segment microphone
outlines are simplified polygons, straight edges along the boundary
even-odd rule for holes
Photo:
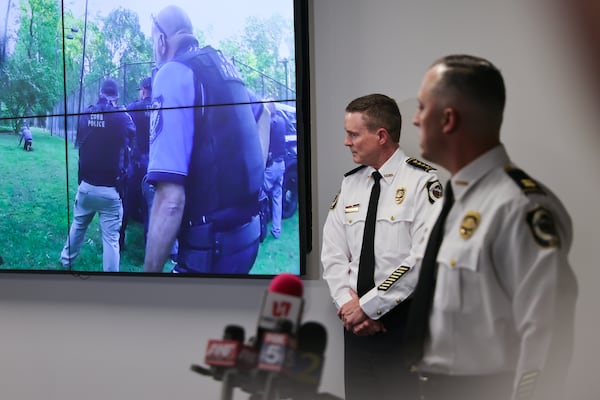
[[[223,382],[222,399],[230,399],[235,386],[248,393],[264,393],[267,399],[276,393],[279,376],[294,364],[294,352],[296,348],[296,332],[298,331],[303,309],[303,282],[298,276],[286,272],[274,277],[264,295],[259,313],[256,337],[250,339],[251,344],[244,344],[244,329],[236,325],[227,325],[222,340],[209,340],[206,349],[204,362],[210,367],[208,368],[192,363],[191,370],[200,374],[211,376],[215,379]]]
[[[287,382],[282,386],[283,390],[282,397],[290,397],[296,399],[313,399],[324,394],[318,394],[318,387],[320,386],[325,356],[324,355],[327,343],[327,333],[325,328],[321,323],[308,321],[301,325],[298,332],[297,345],[294,361],[292,368],[286,371]]]
[[[210,366],[209,370],[199,365],[191,365],[192,370],[201,374],[212,376],[218,380],[222,380],[224,374],[227,368],[236,368],[238,357],[242,348],[245,334],[243,327],[236,325],[227,325],[224,330],[223,339],[219,340],[210,339],[206,347],[204,363]]]
[[[279,399],[280,383],[283,371],[290,368],[294,362],[294,354],[296,346],[295,337],[301,318],[303,307],[303,282],[298,276],[288,273],[282,273],[273,278],[264,297],[260,311],[255,345],[259,346],[259,359],[257,367],[258,381],[264,382],[263,399]]]
[[[291,367],[294,362],[294,355],[296,347],[296,340],[291,334],[293,327],[293,323],[289,320],[280,320],[277,324],[277,328],[274,332],[268,331],[264,333],[263,340],[261,344],[257,367],[260,370],[275,372],[281,372]]]
[[[262,346],[264,333],[267,332],[278,332],[282,328],[277,324],[282,320],[288,320],[291,324],[290,334],[294,335],[298,329],[303,309],[303,285],[302,281],[298,276],[288,273],[282,273],[273,278],[264,296],[259,315],[258,325],[255,346]]]
[[[256,349],[252,346],[244,344],[244,329],[236,325],[228,325],[225,329],[222,340],[217,340],[212,339],[208,341],[205,353],[205,362],[209,367],[209,369],[197,364],[191,364],[191,370],[202,375],[213,377],[216,380],[222,382],[221,395],[221,400],[229,400],[233,399],[233,391],[235,387],[240,387],[244,390],[251,392],[256,391],[258,386],[249,372],[256,367],[258,356]]]

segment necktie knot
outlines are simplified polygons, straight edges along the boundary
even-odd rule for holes
[[[380,171],[375,170],[371,175],[375,182],[379,182],[381,180],[382,176],[379,172]]]

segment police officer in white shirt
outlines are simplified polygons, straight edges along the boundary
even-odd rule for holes
[[[487,60],[467,55],[450,55],[435,62],[426,73],[418,94],[419,106],[413,124],[420,128],[420,147],[423,158],[447,168],[451,175],[450,185],[446,185],[446,198],[453,194],[454,202],[447,217],[437,258],[435,278],[429,310],[424,321],[427,328],[421,348],[422,357],[415,361],[414,368],[420,380],[420,399],[468,400],[563,399],[560,395],[572,350],[573,318],[577,284],[567,258],[572,238],[571,220],[561,203],[546,187],[532,179],[511,162],[499,137],[505,102],[505,87],[500,71]],[[424,276],[427,267],[422,264],[409,319],[412,329],[420,293],[428,288]],[[429,234],[440,213],[440,203],[427,224],[426,233],[418,253],[423,255]]]
[[[416,379],[402,363],[402,342],[409,300],[405,302],[415,286],[419,274],[405,260],[410,259],[413,238],[418,237],[434,204],[442,195],[442,186],[429,165],[405,155],[399,146],[401,123],[401,115],[395,100],[382,94],[371,94],[351,101],[345,111],[345,144],[352,153],[353,161],[361,166],[347,173],[342,182],[341,188],[332,205],[324,227],[322,251],[323,277],[328,283],[331,295],[345,328],[345,383],[347,400],[372,398],[383,399],[399,399],[399,392],[409,398],[416,394]],[[357,287],[359,283],[359,265],[364,233],[375,172],[381,174],[379,199],[376,215],[374,239],[374,269],[370,274],[372,285],[360,293]]]

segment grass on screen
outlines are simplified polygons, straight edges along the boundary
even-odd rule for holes
[[[33,152],[26,152],[18,145],[19,136],[13,134],[7,126],[0,126],[0,215],[0,256],[3,260],[0,270],[62,270],[59,257],[67,237],[70,224],[68,217],[72,212],[73,202],[77,188],[77,151],[70,142],[65,143],[65,139],[50,135],[45,129],[33,128]],[[284,272],[298,272],[298,213],[283,222],[282,235],[277,241],[269,235],[262,244],[251,274],[265,274],[272,275]],[[97,215],[88,229],[85,242],[78,258],[73,264],[73,273],[102,272],[102,243],[99,223]],[[135,221],[130,221],[127,230],[127,248],[121,255],[120,272],[141,272],[144,254],[143,227]],[[167,262],[165,272],[171,267]]]

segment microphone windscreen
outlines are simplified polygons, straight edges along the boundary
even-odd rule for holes
[[[291,334],[294,328],[294,323],[288,319],[278,319],[276,322],[276,326],[274,330],[276,332],[282,333]]]
[[[274,277],[271,282],[268,288],[269,292],[279,293],[297,297],[303,297],[303,283],[301,279],[297,276],[289,273],[283,273]]]
[[[320,354],[324,354],[327,343],[327,333],[325,328],[321,323],[309,321],[302,324],[299,328],[297,337],[298,339],[298,350],[301,352]]]
[[[244,328],[240,326],[236,325],[227,325],[225,328],[223,336],[224,341],[225,340],[231,340],[236,341],[242,343],[245,341],[245,335]]]

